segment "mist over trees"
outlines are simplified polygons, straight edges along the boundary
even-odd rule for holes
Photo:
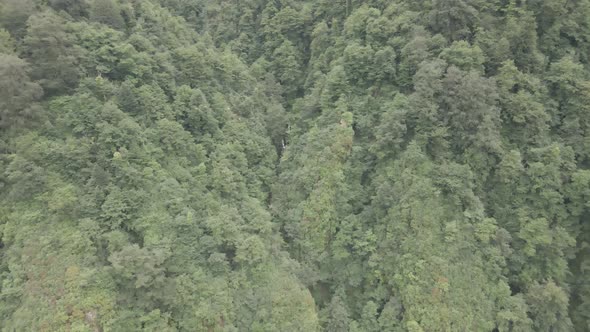
[[[590,331],[590,0],[315,0],[0,0],[0,331],[323,331],[332,332],[425,331]]]

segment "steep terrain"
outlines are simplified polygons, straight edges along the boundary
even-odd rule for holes
[[[590,0],[568,0],[271,1],[261,0],[0,0],[0,331],[589,331],[590,321]]]

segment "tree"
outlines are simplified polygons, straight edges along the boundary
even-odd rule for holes
[[[302,79],[301,64],[302,60],[301,60],[297,50],[290,41],[286,40],[273,52],[272,63],[272,67],[276,77],[281,85],[283,86],[286,95],[289,99],[295,97],[300,89],[298,87],[301,83]]]
[[[37,103],[43,93],[42,89],[38,84],[31,81],[29,77],[30,67],[25,61],[13,55],[0,54],[0,128],[5,130],[12,127],[18,127],[29,124],[33,121],[39,119],[41,108]]]
[[[49,5],[57,11],[63,10],[67,12],[74,17],[78,17],[87,16],[88,8],[88,2],[81,0],[49,0]]]
[[[9,54],[15,54],[15,48],[14,41],[11,36],[9,32],[3,29],[0,29],[0,53]]]
[[[74,87],[78,80],[79,76],[77,65],[76,52],[71,43],[71,37],[65,30],[65,20],[51,11],[48,10],[34,15],[29,18],[27,25],[27,33],[24,39],[24,51],[32,67],[31,75],[33,79],[38,80],[41,85],[49,95],[66,91]]]
[[[0,5],[0,24],[12,34],[16,38],[20,39],[24,36],[28,18],[34,13],[35,5],[34,0],[26,0],[22,1],[16,0],[5,0]]]
[[[478,1],[470,0],[435,0],[432,5],[433,9],[430,13],[430,20],[432,27],[436,32],[440,32],[452,41],[470,37],[473,28],[479,21]]]
[[[589,143],[586,138],[590,129],[590,125],[586,120],[584,114],[588,110],[590,98],[590,94],[587,93],[590,82],[587,78],[582,68],[581,64],[574,62],[571,57],[566,57],[551,65],[547,78],[550,92],[557,103],[556,107],[552,107],[550,111],[552,123],[552,127],[560,131],[560,135],[564,140],[566,144],[570,145],[581,159],[586,159],[590,157],[589,153]]]
[[[543,330],[566,331],[571,330],[572,324],[567,312],[568,302],[568,296],[563,290],[552,281],[550,281],[545,284],[534,284],[526,294],[527,300],[530,304],[530,311],[532,315],[533,325],[536,330]]]
[[[92,0],[90,8],[90,18],[94,21],[108,25],[114,28],[119,29],[125,27],[125,23],[121,14],[121,10],[118,3],[114,0]]]

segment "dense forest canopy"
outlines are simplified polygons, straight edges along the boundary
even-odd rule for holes
[[[590,331],[590,0],[0,0],[0,331],[324,331],[331,332],[424,331]]]

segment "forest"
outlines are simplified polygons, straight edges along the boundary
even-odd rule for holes
[[[278,332],[425,332],[450,331],[465,332],[590,331],[590,0],[0,0],[0,332],[125,332],[129,331]]]

